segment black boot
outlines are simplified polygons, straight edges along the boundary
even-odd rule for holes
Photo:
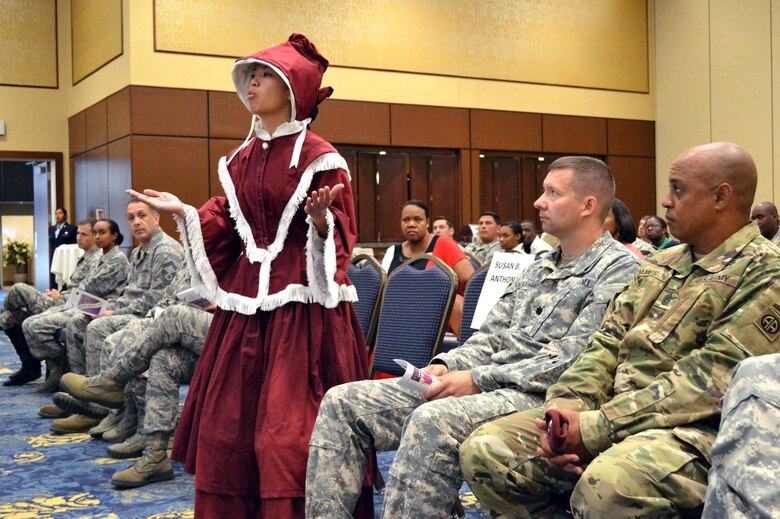
[[[22,363],[21,369],[9,377],[3,384],[5,386],[15,386],[22,385],[40,378],[41,374],[41,365],[40,361],[34,358],[31,353],[24,337],[21,326],[15,326],[4,331],[11,341]]]

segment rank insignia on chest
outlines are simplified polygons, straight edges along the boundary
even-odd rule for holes
[[[773,341],[780,335],[780,312],[773,306],[768,306],[754,322],[756,325],[767,338],[768,340]]]

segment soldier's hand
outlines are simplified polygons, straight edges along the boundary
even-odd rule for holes
[[[449,397],[449,396],[458,397],[481,393],[481,391],[475,384],[470,371],[456,371],[445,374],[441,377],[438,383],[432,385],[422,396],[427,401]]]
[[[93,318],[94,319],[102,318],[103,317],[111,316],[115,313],[114,312],[110,310],[106,310]]]
[[[444,364],[440,364],[430,364],[421,370],[433,376],[437,377],[441,377],[449,372],[448,368]]]
[[[544,458],[549,465],[580,476],[593,457],[583,444],[579,424],[579,412],[565,409],[556,409],[568,422],[568,432],[562,454],[556,453],[550,447],[548,425],[544,419],[536,419],[535,424],[540,431],[539,444],[537,454]]]

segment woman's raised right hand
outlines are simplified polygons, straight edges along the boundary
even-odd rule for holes
[[[131,189],[125,191],[130,195],[140,200],[159,211],[173,213],[184,218],[184,206],[180,199],[171,193],[165,192],[160,192],[150,189],[144,189],[143,194]]]

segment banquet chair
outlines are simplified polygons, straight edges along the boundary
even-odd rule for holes
[[[371,354],[379,315],[379,305],[387,278],[386,274],[377,260],[371,256],[361,253],[353,258],[348,268],[348,276],[358,295],[358,301],[353,304],[364,336],[369,355]]]

